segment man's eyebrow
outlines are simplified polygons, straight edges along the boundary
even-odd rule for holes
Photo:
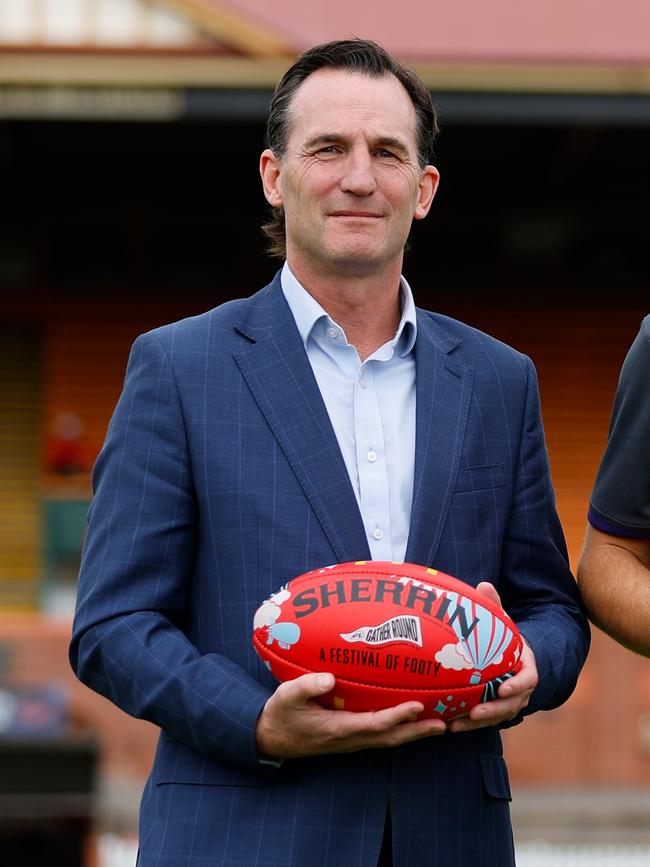
[[[398,150],[403,153],[408,155],[409,150],[406,144],[400,138],[382,136],[376,140],[375,144],[379,146],[383,146]]]
[[[310,148],[322,144],[328,144],[340,142],[346,137],[341,134],[335,133],[321,133],[311,138],[305,143],[305,147]]]

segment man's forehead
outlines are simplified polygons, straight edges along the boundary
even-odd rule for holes
[[[310,74],[295,92],[289,104],[288,119],[291,127],[305,123],[316,133],[322,122],[335,120],[339,112],[342,121],[357,120],[361,122],[374,117],[377,127],[375,131],[376,135],[391,135],[396,122],[404,125],[404,130],[414,130],[417,124],[415,109],[409,94],[399,80],[389,72],[380,76],[372,76],[362,71],[323,67]]]
[[[301,82],[293,96],[291,102],[295,102],[307,91],[318,89],[321,93],[328,93],[334,96],[340,94],[342,86],[353,87],[357,85],[366,85],[378,90],[399,92],[400,96],[407,103],[412,103],[409,94],[395,75],[388,71],[377,75],[373,75],[363,70],[324,66],[311,73]]]

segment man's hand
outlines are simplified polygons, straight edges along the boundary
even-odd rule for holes
[[[452,733],[457,733],[471,731],[479,728],[497,725],[515,718],[527,705],[538,680],[535,658],[532,649],[523,639],[522,667],[518,673],[500,685],[497,699],[477,705],[470,712],[469,716],[450,723],[449,728]],[[480,582],[477,589],[502,608],[499,595],[493,585],[487,582]]]
[[[416,720],[424,708],[420,701],[407,702],[392,708],[373,712],[357,713],[323,708],[314,699],[329,692],[335,685],[335,677],[328,673],[310,674],[282,683],[267,702],[258,720],[256,737],[259,754],[267,758],[292,758],[327,753],[351,752],[369,748],[394,747],[416,739],[443,734],[447,727],[442,720]]]

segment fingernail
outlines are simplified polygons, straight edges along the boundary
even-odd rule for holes
[[[321,689],[327,690],[331,689],[334,685],[333,680],[333,676],[325,674],[319,677],[319,685]]]

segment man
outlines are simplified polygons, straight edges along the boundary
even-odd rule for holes
[[[640,331],[630,349],[623,365],[614,404],[608,440],[591,497],[588,518],[589,523],[578,571],[579,584],[593,622],[625,646],[643,655],[650,656],[650,315],[643,320]]]
[[[412,220],[427,216],[439,177],[431,163],[436,117],[423,83],[374,43],[352,40],[317,46],[298,59],[276,88],[269,116],[269,146],[259,162],[264,192],[277,217],[266,230],[287,256],[283,271],[260,293],[140,337],[133,348],[124,390],[98,462],[71,654],[80,678],[130,712],[162,727],[158,751],[142,803],[140,865],[433,865],[514,865],[508,803],[510,796],[498,729],[535,710],[556,706],[570,695],[587,650],[588,636],[553,502],[532,363],[517,352],[460,323],[416,309],[400,265]],[[255,607],[289,578],[325,564],[371,558],[432,564],[501,599],[528,641],[522,671],[500,687],[499,697],[451,724],[418,718],[424,706],[416,700],[374,714],[324,710],[315,700],[334,686],[330,672],[307,675],[277,686],[250,646]]]

